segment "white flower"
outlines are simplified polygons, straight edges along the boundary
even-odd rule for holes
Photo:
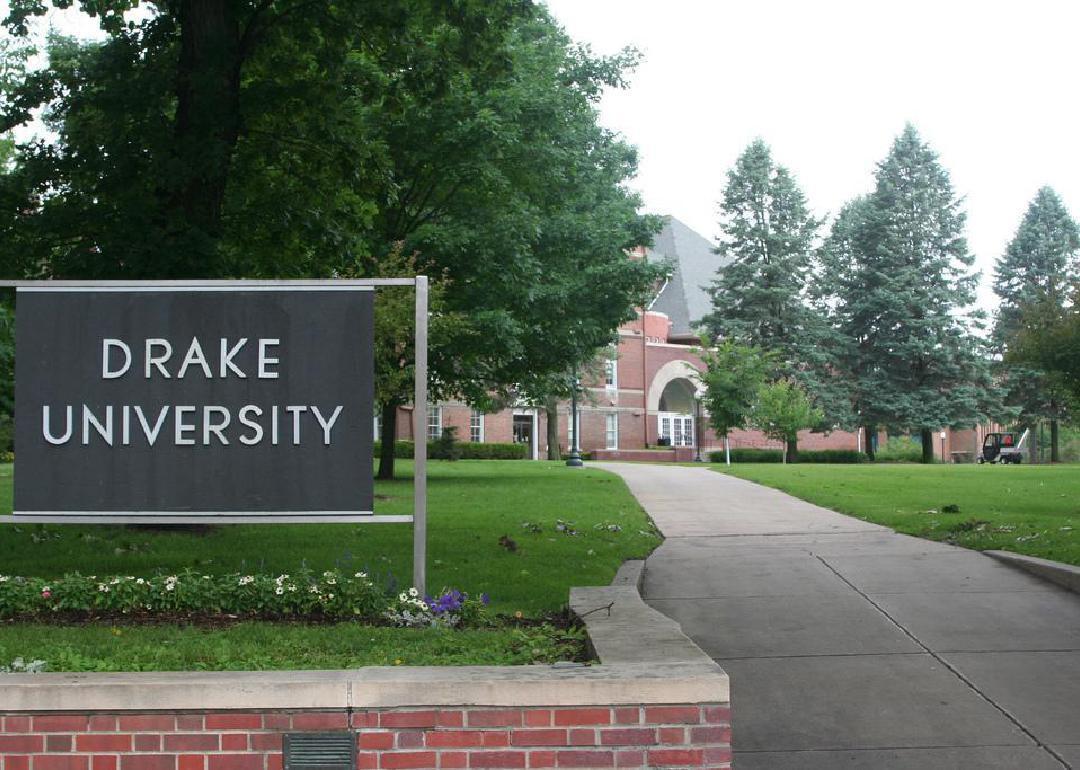
[[[296,592],[299,588],[295,585],[289,585],[287,589],[291,592]]]
[[[336,585],[336,579],[330,577],[327,581],[328,586],[329,585]]]
[[[97,587],[98,591],[101,592],[108,592],[110,591],[110,587],[108,585],[102,584],[99,583]]]
[[[418,588],[413,587],[409,589],[409,595],[413,597],[417,597],[419,594]]]
[[[145,580],[142,578],[138,578],[136,581],[137,584],[141,585],[145,584]]]
[[[253,576],[250,575],[246,576],[241,576],[239,579],[239,585],[247,585],[253,583],[255,579]]]
[[[334,599],[334,595],[335,594],[331,593],[327,595],[327,599],[330,600]]]
[[[407,602],[409,599],[409,595],[404,592],[403,592],[399,594],[399,601],[403,602]]]
[[[312,593],[319,593],[319,589],[317,585],[313,585],[309,587],[309,592]]]
[[[9,577],[9,576],[4,575],[0,575],[0,583],[8,582],[10,578]]]
[[[119,577],[115,577],[110,580],[110,584],[112,585],[116,585],[120,583],[121,581]]]
[[[275,594],[280,595],[284,594],[284,589],[279,585],[275,590]]]
[[[167,583],[165,587],[165,590],[170,592],[175,590],[175,583]]]
[[[360,571],[362,572],[359,572],[355,573],[354,577],[359,578],[367,578],[367,573]]]

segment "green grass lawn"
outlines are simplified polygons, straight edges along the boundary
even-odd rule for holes
[[[26,664],[35,659],[47,661],[49,671],[119,671],[345,669],[369,665],[503,665],[545,663],[575,659],[582,653],[580,632],[561,632],[550,627],[481,629],[473,630],[384,628],[345,623],[321,626],[269,623],[243,623],[231,627],[212,629],[172,625],[111,627],[107,626],[65,627],[31,624],[0,627],[0,667],[21,656]]]
[[[999,466],[959,465],[794,465],[742,464],[714,469],[785,491],[801,499],[895,529],[900,532],[977,549],[1001,549],[1080,565],[1080,465]],[[958,505],[959,513],[944,513],[944,507]]]
[[[661,539],[620,478],[600,471],[567,469],[563,463],[512,461],[429,462],[428,591],[449,587],[490,595],[492,612],[533,616],[564,607],[571,585],[607,585],[624,559],[645,557]],[[326,626],[294,626],[247,624],[212,630],[125,626],[118,637],[107,627],[58,627],[23,623],[0,626],[0,666],[18,655],[46,659],[53,670],[96,670],[194,666],[203,668],[322,667],[403,660],[411,663],[522,662],[547,659],[560,636],[512,629],[480,630],[462,650],[475,650],[475,655],[447,653],[449,640],[464,644],[458,632],[408,632],[398,629],[367,629],[350,636],[348,655],[336,654],[338,634]],[[208,573],[257,572],[276,574],[303,567],[365,570],[388,587],[400,589],[412,583],[412,528],[406,524],[223,525],[205,534],[163,532],[114,526],[16,525],[9,522],[0,525],[0,574],[50,576],[67,573],[148,575],[191,568]],[[399,480],[376,483],[376,514],[409,513],[412,505],[411,463],[399,461]],[[269,650],[254,654],[267,630],[297,639],[292,657],[275,659]],[[0,513],[10,513],[13,467],[0,465]],[[177,638],[164,658],[154,658],[162,637]],[[512,550],[499,542],[504,535],[514,542]],[[363,639],[384,639],[388,641],[370,646]],[[519,644],[522,633],[536,637]]]

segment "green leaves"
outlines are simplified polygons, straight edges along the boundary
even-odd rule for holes
[[[808,395],[798,384],[786,379],[781,379],[760,387],[750,417],[752,424],[770,438],[784,442],[789,451],[792,447],[800,430],[811,428],[820,423],[823,418],[823,411],[813,405]]]
[[[768,353],[757,347],[741,345],[731,341],[724,341],[712,349],[705,347],[699,352],[706,369],[698,378],[705,388],[704,403],[708,413],[710,423],[718,435],[725,436],[733,429],[744,428],[760,389],[774,367],[776,355]]]
[[[895,141],[889,154],[878,166],[874,192],[850,203],[841,211],[822,250],[823,269],[818,301],[829,310],[834,329],[844,338],[835,360],[836,371],[850,383],[854,409],[863,425],[881,424],[900,429],[928,429],[976,422],[989,415],[1001,417],[1000,393],[991,381],[987,351],[973,332],[981,328],[978,314],[972,311],[976,276],[963,234],[964,214],[945,169],[910,124]]]

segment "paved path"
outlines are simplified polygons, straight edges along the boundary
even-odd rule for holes
[[[912,538],[798,500],[788,495],[702,468],[595,463],[622,476],[668,539],[646,562],[646,601],[680,622],[687,633],[731,674],[736,770],[992,770],[1080,770],[1080,597],[972,551]]]

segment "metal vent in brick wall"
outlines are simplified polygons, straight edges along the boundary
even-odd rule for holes
[[[354,733],[342,732],[340,733],[297,733],[284,735],[283,750],[284,770],[356,770],[356,737]]]

